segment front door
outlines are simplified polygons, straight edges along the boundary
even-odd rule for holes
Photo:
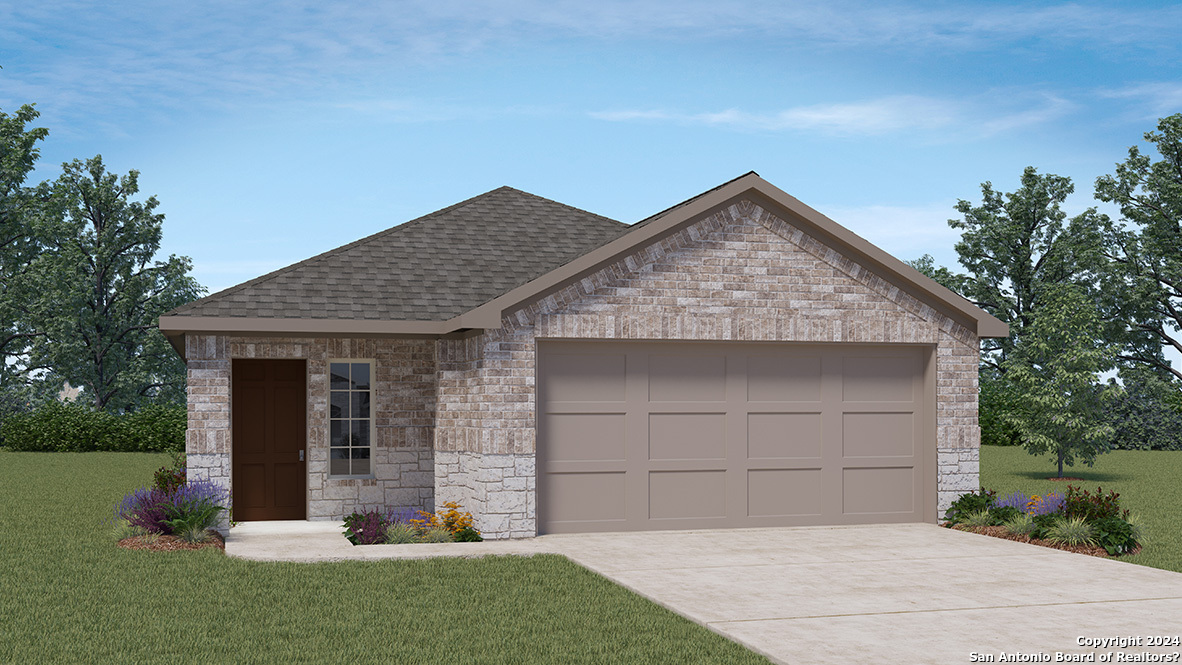
[[[239,521],[306,519],[306,369],[304,360],[271,360],[237,359],[232,361],[232,519]]]

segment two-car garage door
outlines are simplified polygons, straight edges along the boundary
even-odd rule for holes
[[[934,416],[925,377],[929,351],[924,347],[900,345],[809,345],[705,342],[544,341],[538,344],[538,510],[540,533],[925,521],[934,510]]]

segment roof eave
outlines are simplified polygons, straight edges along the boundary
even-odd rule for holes
[[[753,173],[749,173],[678,208],[666,215],[558,268],[473,309],[465,315],[478,317],[482,328],[498,328],[503,315],[533,302],[652,242],[721,209],[730,202],[748,198],[757,204],[767,199],[777,207],[786,210],[821,241],[848,253],[850,257],[972,331],[982,338],[1009,336],[1008,325],[881,249]]]

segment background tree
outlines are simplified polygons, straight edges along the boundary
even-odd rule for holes
[[[964,218],[949,220],[949,226],[962,230],[962,239],[955,246],[960,262],[969,273],[963,281],[963,295],[1010,326],[1009,338],[982,340],[982,364],[1005,375],[1005,360],[1022,344],[1038,311],[1045,303],[1050,285],[1074,284],[1089,292],[1095,290],[1103,258],[1100,248],[1104,218],[1092,208],[1069,220],[1060,207],[1074,188],[1069,178],[1053,175],[1039,175],[1034,167],[1027,167],[1022,174],[1020,187],[1009,195],[996,192],[989,181],[981,185],[982,203],[978,207],[962,199],[955,207]]]
[[[160,246],[163,215],[155,212],[159,202],[152,196],[141,203],[132,199],[138,192],[138,171],[121,177],[106,171],[100,155],[84,162],[78,160],[65,164],[60,179],[43,187],[52,205],[38,231],[47,250],[36,260],[33,270],[38,279],[39,293],[32,306],[36,328],[44,334],[33,344],[32,355],[39,363],[50,367],[85,394],[100,409],[131,410],[146,401],[184,401],[185,367],[155,326],[158,315],[200,296],[203,290],[187,272],[192,268],[189,259],[172,255],[165,261],[154,260]]]
[[[39,115],[32,105],[23,105],[12,116],[0,110],[0,390],[10,390],[25,386],[28,372],[35,368],[28,366],[27,353],[30,341],[37,333],[28,326],[27,302],[28,298],[27,279],[30,264],[40,249],[33,235],[33,219],[39,212],[39,200],[34,190],[25,186],[25,181],[39,156],[37,144],[47,136],[47,129],[26,127]]]
[[[1074,190],[1070,178],[1040,174],[1030,166],[1022,174],[1019,188],[1012,193],[998,193],[988,181],[981,186],[982,202],[978,206],[961,199],[955,207],[964,218],[949,220],[949,226],[962,230],[962,238],[956,245],[959,261],[968,272],[961,276],[922,258],[911,264],[1010,325],[1009,338],[982,340],[979,380],[979,420],[983,443],[1001,446],[1029,442],[1009,414],[1017,412],[1032,398],[1047,396],[1030,394],[1030,387],[1007,377],[1014,354],[1021,352],[1042,309],[1052,294],[1060,294],[1063,286],[1071,286],[1094,301],[1104,261],[1100,248],[1104,218],[1091,209],[1069,220],[1060,207]],[[1056,319],[1043,317],[1041,327],[1051,326]],[[1035,444],[1032,453],[1045,447]]]
[[[1022,397],[1001,415],[1020,435],[1030,454],[1050,453],[1057,460],[1058,476],[1062,478],[1064,464],[1073,465],[1077,459],[1091,467],[1097,455],[1108,450],[1113,430],[1104,413],[1104,404],[1110,390],[1099,384],[1098,375],[1113,367],[1113,347],[1104,338],[1104,327],[1097,304],[1081,287],[1071,284],[1055,284],[1042,289],[1039,309],[1030,315],[1022,343],[1003,362],[1007,380]]]
[[[1162,353],[1162,345],[1168,345],[1182,353],[1182,194],[1182,113],[1160,119],[1157,132],[1148,132],[1143,136],[1159,154],[1156,161],[1133,145],[1125,162],[1117,164],[1115,174],[1102,176],[1096,180],[1096,198],[1119,206],[1125,225],[1111,224],[1106,229],[1106,255],[1111,260],[1110,317],[1124,342],[1119,358],[1127,363],[1145,365],[1182,380],[1182,369],[1171,366]]]

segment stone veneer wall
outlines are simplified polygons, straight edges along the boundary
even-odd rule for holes
[[[505,318],[504,328],[462,340],[440,340],[438,354],[439,384],[436,438],[436,494],[439,501],[458,500],[477,516],[477,526],[490,538],[536,535],[534,368],[535,341],[544,338],[909,343],[936,346],[938,512],[941,516],[956,495],[978,485],[977,365],[979,344],[975,334],[790,224],[749,201],[742,201],[663,239]]]
[[[188,429],[185,441],[189,472],[193,478],[209,478],[232,489],[231,360],[236,358],[307,359],[308,519],[339,519],[355,510],[398,508],[434,510],[434,457],[432,449],[436,383],[435,341],[344,338],[277,338],[187,334],[186,353],[188,360]],[[373,478],[330,478],[328,472],[327,407],[328,360],[340,358],[375,360],[374,407],[376,439],[372,454]]]

